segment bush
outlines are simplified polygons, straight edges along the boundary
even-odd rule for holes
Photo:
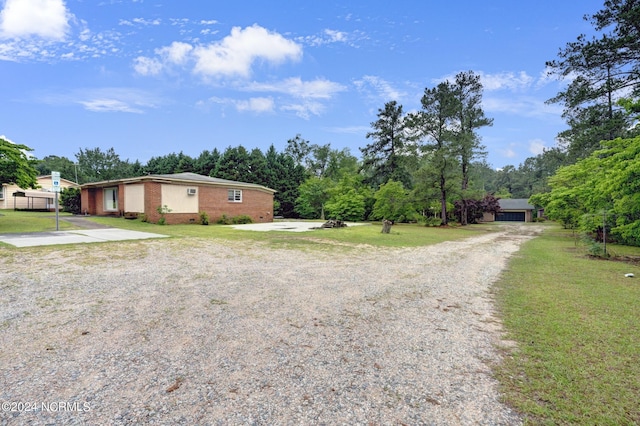
[[[206,212],[202,211],[199,214],[199,218],[201,226],[202,225],[208,225],[209,223],[209,216]]]
[[[223,214],[221,218],[216,221],[216,223],[221,225],[242,224],[246,224],[253,223],[253,221],[250,216],[246,215],[239,215],[234,217],[230,217],[225,214]]]
[[[229,225],[233,223],[232,220],[233,219],[229,217],[225,214],[223,214],[221,218],[216,221],[216,224],[223,225]]]
[[[424,226],[431,227],[437,227],[442,225],[442,222],[441,218],[437,217],[425,217],[424,220]]]
[[[250,216],[246,215],[240,215],[232,218],[232,223],[235,224],[248,224],[253,223],[253,221]]]
[[[609,253],[605,252],[604,245],[594,239],[591,235],[587,233],[583,233],[581,237],[581,242],[584,244],[589,255],[596,257],[607,258],[609,257]]]
[[[163,206],[158,206],[156,209],[157,211],[160,215],[161,216],[157,223],[159,224],[157,225],[165,225],[166,223],[166,219],[165,215],[171,212],[172,210],[166,205],[161,205]]]
[[[81,190],[78,188],[63,188],[60,194],[60,202],[62,206],[62,210],[76,215],[81,213]]]

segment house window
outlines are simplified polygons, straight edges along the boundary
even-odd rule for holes
[[[228,192],[228,201],[233,202],[242,202],[242,190],[233,189],[229,189]]]
[[[0,199],[4,199],[4,188],[1,184],[0,187]]]
[[[118,211],[118,187],[112,188],[104,188],[104,211]]]

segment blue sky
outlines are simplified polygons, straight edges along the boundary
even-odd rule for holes
[[[33,148],[35,156],[59,155],[74,160],[79,148],[114,148],[122,159],[148,161],[151,157],[181,152],[195,157],[205,150],[241,145],[266,150],[271,144],[283,151],[288,140],[299,134],[309,142],[347,148],[358,157],[378,111],[387,101],[396,100],[408,111],[418,110],[423,90],[461,71],[472,70],[481,76],[485,114],[494,119],[494,125],[479,132],[488,151],[487,161],[496,168],[510,164],[515,165],[555,144],[555,135],[566,128],[559,105],[543,104],[563,87],[563,83],[546,77],[545,62],[556,58],[559,49],[582,33],[592,34],[592,26],[581,18],[602,9],[602,0],[474,1],[310,1],[40,0],[0,0],[0,136]]]

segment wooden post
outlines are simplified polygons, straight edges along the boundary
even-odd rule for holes
[[[393,224],[393,222],[385,219],[382,221],[383,225],[381,232],[382,233],[389,234],[391,229],[391,227]]]

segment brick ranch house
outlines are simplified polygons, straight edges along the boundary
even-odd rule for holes
[[[275,190],[260,185],[214,178],[193,173],[151,175],[115,180],[89,183],[81,185],[81,208],[83,213],[91,215],[131,216],[143,213],[149,222],[157,222],[161,217],[157,209],[161,206],[165,206],[171,211],[165,214],[166,224],[191,223],[199,223],[199,212],[207,212],[210,222],[215,222],[224,215],[230,216],[247,215],[255,222],[273,222],[273,203]]]

